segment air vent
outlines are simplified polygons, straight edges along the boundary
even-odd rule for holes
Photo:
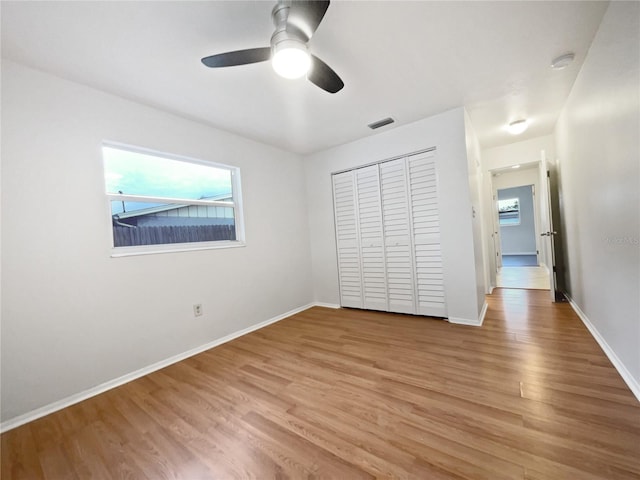
[[[394,118],[389,117],[372,123],[367,126],[372,129],[376,129],[395,122]]]

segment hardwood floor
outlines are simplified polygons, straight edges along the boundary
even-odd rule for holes
[[[640,478],[640,405],[568,304],[550,304],[547,291],[497,289],[488,299],[489,308],[483,328],[455,325],[435,319],[345,309],[337,310],[316,307],[93,398],[2,434],[2,479],[102,479],[315,478],[360,479],[366,478],[579,480]]]

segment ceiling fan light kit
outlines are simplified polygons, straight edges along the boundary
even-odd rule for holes
[[[295,40],[287,39],[273,46],[272,53],[272,66],[276,73],[285,78],[294,79],[302,77],[309,71],[311,64],[311,58],[308,52],[306,45]]]
[[[330,4],[329,0],[279,0],[273,9],[271,14],[275,29],[271,39],[271,46],[223,53],[206,57],[201,60],[203,64],[211,68],[227,67],[267,61],[271,60],[273,69],[282,77],[291,79],[303,77],[307,73],[307,79],[320,88],[330,93],[336,93],[344,87],[343,81],[329,66],[317,57],[309,53],[307,44],[319,26]]]

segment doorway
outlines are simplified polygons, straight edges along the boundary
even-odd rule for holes
[[[541,227],[540,208],[538,204],[538,184],[540,178],[538,164],[517,167],[492,172],[492,185],[494,204],[495,241],[494,245],[496,256],[496,286],[505,288],[550,289],[549,272],[541,255],[540,231]]]
[[[534,267],[539,266],[536,239],[534,200],[534,184],[497,189],[498,215],[500,234],[502,263],[502,267]]]

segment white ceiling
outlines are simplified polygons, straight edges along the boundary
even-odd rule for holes
[[[366,124],[391,115],[397,122],[378,131],[389,129],[463,105],[467,108],[483,148],[495,146],[551,133],[559,112],[569,92],[608,4],[606,2],[561,1],[436,2],[418,1],[333,1],[310,46],[311,51],[331,66],[343,79],[346,87],[334,96],[303,80],[286,80],[277,76],[268,63],[218,69],[205,68],[200,62],[201,57],[234,49],[268,46],[273,27],[269,15],[274,2],[267,1],[19,2],[1,1],[3,57],[85,84],[301,154],[315,152],[373,134]],[[525,116],[533,121],[527,133],[515,138],[502,129],[506,123]],[[576,52],[576,61],[568,68],[557,72],[548,67],[552,58],[569,51]]]

